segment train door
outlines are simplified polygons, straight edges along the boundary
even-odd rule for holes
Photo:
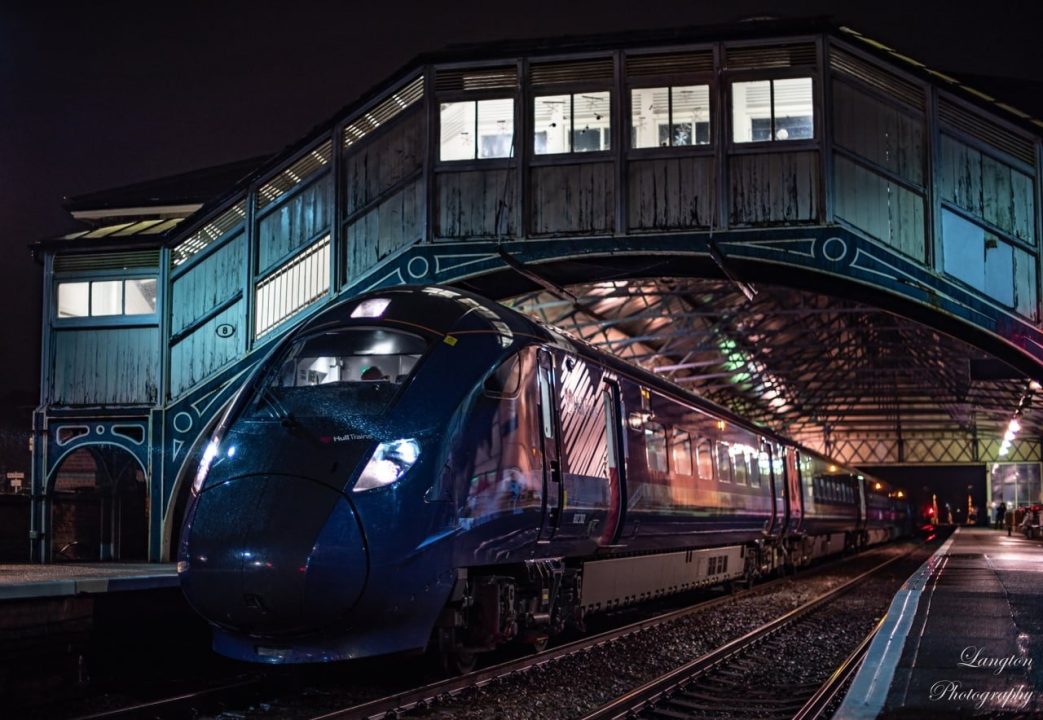
[[[769,518],[765,525],[765,533],[770,536],[778,533],[780,529],[782,508],[779,502],[779,495],[778,489],[781,478],[777,477],[775,470],[775,454],[778,449],[769,441],[761,439],[760,450],[761,457],[767,455],[767,461],[769,492],[771,501]],[[764,465],[762,464],[760,469],[763,474]]]
[[[556,538],[610,545],[615,538],[621,507],[619,489],[618,456],[615,439],[619,435],[618,390],[614,393],[605,381],[603,369],[577,358],[566,357],[560,367],[558,388],[561,459],[564,487]]]
[[[549,350],[539,349],[537,373],[538,378],[540,446],[543,463],[543,486],[544,510],[539,542],[549,542],[555,535],[560,522],[560,510],[563,503],[564,489],[562,477],[559,425],[558,421],[557,396],[554,374],[554,359]]]
[[[608,483],[608,505],[605,521],[598,541],[601,546],[617,544],[624,522],[624,500],[626,493],[625,460],[622,440],[623,432],[621,411],[622,407],[621,393],[618,384],[614,379],[604,382],[602,398],[605,410],[606,447],[606,467]]]
[[[867,518],[866,495],[865,489],[866,483],[864,476],[859,475],[854,477],[858,502],[858,519],[857,526],[858,530],[865,530],[867,526]]]
[[[800,532],[803,527],[804,503],[800,474],[798,451],[789,447],[785,453],[785,477],[787,493],[787,503],[789,510],[789,519],[788,532]]]

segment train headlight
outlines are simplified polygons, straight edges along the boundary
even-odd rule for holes
[[[199,465],[191,488],[196,495],[200,492],[214,460],[216,458],[219,444],[216,438],[210,441],[204,452]]]
[[[420,447],[417,441],[412,439],[401,439],[388,442],[383,442],[378,445],[354,486],[353,491],[357,492],[385,486],[393,483],[399,479],[415,464],[420,454]]]

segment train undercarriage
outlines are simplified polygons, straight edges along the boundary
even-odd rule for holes
[[[823,557],[862,550],[869,545],[890,538],[887,529],[836,532],[811,536],[801,535],[746,544],[658,553],[569,560],[560,558],[532,560],[516,565],[459,569],[453,593],[437,624],[432,643],[445,670],[455,673],[470,671],[479,655],[511,643],[542,651],[550,639],[568,629],[584,631],[587,616],[694,589],[730,584],[749,584],[763,577],[790,572]]]

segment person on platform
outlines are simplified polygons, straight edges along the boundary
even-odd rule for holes
[[[1015,525],[1015,514],[1013,508],[1008,508],[1005,512],[1004,518],[1004,522],[1006,527],[1008,536],[1011,536],[1013,529]]]
[[[996,510],[995,529],[1001,529],[1004,521],[1007,509],[1007,505],[1002,500]]]

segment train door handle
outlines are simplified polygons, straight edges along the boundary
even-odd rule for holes
[[[551,482],[560,483],[562,478],[560,462],[557,460],[550,460],[550,472]]]

